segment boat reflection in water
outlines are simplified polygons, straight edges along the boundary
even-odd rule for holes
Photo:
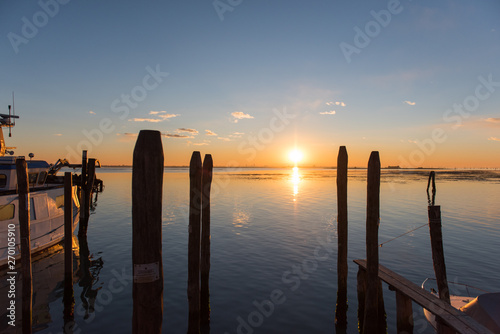
[[[33,287],[32,308],[32,323],[33,333],[46,329],[53,320],[52,317],[60,317],[51,313],[50,304],[59,300],[62,305],[64,293],[64,254],[63,243],[59,243],[32,257],[32,283]],[[73,285],[77,284],[83,288],[80,296],[85,312],[84,320],[94,311],[94,304],[99,288],[93,288],[99,280],[98,276],[103,264],[102,258],[92,259],[89,255],[88,245],[85,239],[79,239],[73,235]],[[9,325],[8,311],[3,307],[1,311],[0,332],[8,334],[13,333],[21,333],[22,292],[21,269],[16,267],[15,301],[16,309],[15,326]],[[4,278],[0,283],[0,305],[9,305],[11,300],[9,297],[10,283]],[[1,269],[0,277],[8,278],[8,269]],[[63,315],[61,311],[61,319]]]

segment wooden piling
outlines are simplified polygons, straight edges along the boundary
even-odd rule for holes
[[[80,204],[79,221],[79,226],[78,237],[86,237],[87,231],[88,221],[88,217],[85,209],[87,206],[86,202],[87,200],[86,192],[87,172],[87,151],[83,149],[82,154],[82,162],[80,182],[79,200]]]
[[[397,333],[413,333],[413,318],[412,301],[409,297],[398,290],[395,290],[396,298],[397,320]]]
[[[86,216],[90,218],[90,209],[92,202],[92,195],[94,187],[95,178],[96,178],[95,174],[96,166],[96,159],[90,158],[89,160],[88,158],[87,171],[86,192],[87,199],[86,202]]]
[[[73,227],[73,219],[72,176],[72,172],[65,172],[64,179],[64,260],[65,265],[64,286],[64,298],[63,296],[64,309],[63,316],[65,325],[64,330],[65,333],[72,333],[72,328],[74,324],[74,302],[73,279],[73,251],[72,247]]]
[[[202,166],[200,151],[194,151],[191,158],[189,171],[190,179],[190,196],[189,219],[188,261],[188,291],[187,289],[189,307],[188,328],[188,334],[196,333],[197,334],[200,332],[200,230],[201,206]]]
[[[161,333],[163,310],[163,279],[162,256],[162,195],[164,164],[164,158],[160,132],[151,130],[141,130],[134,149],[133,158],[132,187],[132,227],[133,293],[133,309],[132,330],[133,334],[144,333]]]
[[[367,188],[367,207],[366,230],[367,275],[366,288],[365,312],[363,329],[366,334],[368,329],[372,333],[384,333],[386,329],[382,330],[381,326],[383,314],[379,314],[379,294],[383,294],[381,290],[379,291],[380,282],[378,276],[379,259],[378,248],[378,234],[380,211],[380,160],[378,151],[373,151],[370,156],[368,165]]]
[[[16,158],[16,168],[18,188],[19,218],[20,233],[21,255],[22,291],[22,330],[23,334],[32,333],[32,275],[30,233],[30,209],[29,186],[27,168],[27,164],[24,157]]]
[[[202,325],[208,324],[210,320],[209,282],[210,264],[210,241],[211,237],[210,230],[210,195],[213,170],[213,162],[211,154],[208,154],[204,156],[202,171],[202,210],[201,255],[200,270],[201,274],[200,297],[200,321]]]
[[[348,162],[348,154],[345,146],[340,146],[337,161],[337,210],[338,214],[337,223],[338,245],[337,270],[338,282],[337,301],[336,305],[335,320],[337,331],[342,331],[347,325],[347,285],[348,265],[347,261],[348,245],[348,219],[347,196]]]

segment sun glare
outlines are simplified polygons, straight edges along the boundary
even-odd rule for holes
[[[296,149],[293,149],[289,154],[289,159],[296,165],[302,160],[303,156],[302,152]]]

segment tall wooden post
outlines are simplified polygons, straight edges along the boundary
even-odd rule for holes
[[[64,176],[64,257],[65,261],[64,292],[63,303],[64,301],[64,309],[63,316],[65,325],[64,330],[65,333],[72,333],[72,328],[74,324],[74,302],[73,279],[73,252],[72,247],[73,225],[73,214],[72,181],[72,176],[71,172],[66,172]]]
[[[200,152],[194,151],[191,158],[189,171],[190,179],[190,196],[189,219],[188,261],[188,291],[187,289],[189,307],[188,330],[188,334],[200,333],[200,230],[201,208],[201,199],[202,165]]]
[[[161,333],[163,310],[163,279],[162,256],[162,199],[164,164],[164,158],[160,132],[151,130],[141,130],[134,149],[133,157],[132,192],[132,227],[133,293],[133,309],[132,330],[133,334],[146,333]]]
[[[207,154],[204,158],[202,176],[202,221],[201,244],[201,261],[200,265],[201,277],[200,300],[200,320],[202,325],[207,325],[210,320],[209,284],[210,262],[210,196],[213,167],[213,162],[211,154]]]
[[[383,293],[379,289],[378,266],[379,268],[378,239],[378,233],[380,212],[380,161],[378,151],[373,151],[370,156],[368,166],[367,189],[367,207],[366,230],[367,273],[365,312],[363,329],[365,333],[382,333],[379,327],[379,321],[383,314],[379,314],[379,293]]]
[[[335,315],[337,332],[342,330],[344,333],[347,325],[347,285],[348,265],[347,261],[348,245],[348,219],[347,196],[348,164],[348,155],[345,146],[340,146],[337,161],[337,205],[338,217],[337,222],[338,244],[337,270],[338,280],[337,302]]]
[[[87,171],[86,192],[87,199],[86,202],[86,216],[89,217],[90,215],[90,209],[92,201],[92,195],[95,179],[96,159],[90,158],[88,161]]]
[[[28,333],[32,333],[32,277],[30,233],[30,209],[29,186],[27,171],[27,164],[24,157],[16,158],[16,168],[18,188],[19,206],[19,218],[21,245],[22,284],[22,330],[24,334]]]
[[[88,217],[85,208],[87,207],[86,203],[87,199],[86,192],[87,170],[87,151],[83,149],[82,154],[82,166],[81,170],[80,191],[80,208],[79,229],[78,236],[86,236],[87,231]]]

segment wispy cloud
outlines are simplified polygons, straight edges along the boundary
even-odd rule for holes
[[[492,123],[496,123],[500,124],[500,118],[488,118],[484,120],[487,122]]]
[[[338,106],[344,107],[347,105],[344,102],[340,101],[329,101],[331,102],[326,102],[326,105],[331,106],[335,106],[333,105]]]
[[[228,141],[232,140],[231,139],[226,137],[218,137],[219,140]]]
[[[254,117],[250,115],[243,112],[237,111],[233,112],[231,114],[234,118],[233,122],[236,123],[239,121],[237,120],[246,119],[253,119]]]
[[[55,136],[62,136],[62,134],[58,133],[56,134],[53,135]]]
[[[328,111],[318,113],[321,115],[332,115],[336,114],[336,111],[332,110],[333,111]]]
[[[179,128],[175,131],[180,132],[185,132],[194,134],[198,134],[198,131],[194,129],[186,128]]]
[[[217,134],[210,130],[205,130],[205,134],[209,136],[217,136]]]
[[[229,137],[234,138],[241,138],[242,135],[244,135],[244,133],[239,132],[235,132],[230,135],[229,136]]]
[[[491,137],[487,139],[490,141],[500,141],[500,138],[495,137]]]
[[[90,114],[91,114],[95,115],[96,113],[94,111],[90,110],[89,113]]]
[[[415,102],[413,102],[406,100],[402,102],[405,103],[411,106],[413,106],[417,103]]]
[[[193,136],[178,134],[166,133],[162,133],[163,136],[167,138],[194,138]]]
[[[116,133],[116,136],[118,136],[120,142],[129,142],[136,139],[138,135],[138,133]]]
[[[172,114],[168,113],[165,111],[151,111],[150,110],[149,115],[151,115],[159,117],[160,118],[135,118],[129,119],[129,121],[138,122],[147,122],[156,123],[171,119],[169,118],[172,118],[180,116],[179,114]]]
[[[193,145],[198,146],[202,146],[209,145],[209,143],[205,142],[201,142],[203,143],[192,143]]]

